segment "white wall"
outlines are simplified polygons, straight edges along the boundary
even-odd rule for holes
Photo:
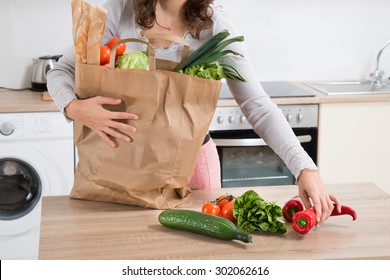
[[[390,38],[390,0],[384,0],[255,0],[235,1],[221,0],[217,2],[222,4],[229,15],[246,37],[246,41],[258,75],[263,80],[308,80],[362,78],[367,78],[369,72],[375,70],[375,61],[377,52]],[[390,76],[390,46],[383,53],[381,60],[381,66]]]
[[[37,58],[41,56],[62,54],[65,49],[72,44],[72,37],[71,30],[72,26],[71,11],[71,0],[0,0],[0,54],[1,58],[0,69],[0,87],[16,88],[18,89],[31,87],[31,81],[33,58]],[[87,2],[93,4],[106,2],[104,0],[87,0]]]
[[[377,52],[390,38],[390,0],[240,0],[217,0],[224,8],[244,36],[256,71],[260,80],[318,80],[367,78],[369,73],[374,70]],[[32,58],[44,55],[60,54],[71,42],[71,0],[0,0],[0,32],[1,38],[0,51],[2,63],[0,65],[0,87],[22,88],[30,86]],[[390,47],[383,52],[380,67],[390,76]],[[87,0],[90,4],[103,3],[106,0]]]

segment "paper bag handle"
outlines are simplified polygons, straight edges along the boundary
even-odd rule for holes
[[[184,38],[174,35],[170,34],[159,33],[155,33],[148,35],[148,37],[147,37],[152,44],[153,40],[160,39],[169,41],[181,44],[182,46],[183,44],[183,49],[182,51],[181,58],[180,62],[182,62],[188,58],[189,52],[189,44]]]
[[[110,58],[109,67],[111,69],[115,69],[116,46],[122,43],[133,42],[142,43],[147,45],[147,51],[149,59],[149,70],[156,70],[156,65],[155,50],[153,46],[153,45],[146,41],[140,39],[132,38],[128,38],[119,40],[113,45]]]

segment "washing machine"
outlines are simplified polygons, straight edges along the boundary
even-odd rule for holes
[[[0,113],[0,259],[38,259],[42,196],[65,195],[70,193],[73,183],[75,164],[73,134],[73,124],[66,121],[65,117],[59,112],[27,112],[25,113]]]

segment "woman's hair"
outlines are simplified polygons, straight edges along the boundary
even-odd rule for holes
[[[214,0],[187,0],[183,8],[186,23],[189,27],[189,30],[192,36],[199,39],[200,32],[204,29],[211,27],[213,23],[211,18],[212,16],[212,9],[209,8],[209,6]],[[139,25],[144,29],[150,29],[156,22],[156,14],[155,12],[156,8],[157,0],[133,0],[133,3],[136,16],[136,20]]]

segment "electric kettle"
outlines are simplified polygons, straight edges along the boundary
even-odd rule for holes
[[[33,65],[32,78],[31,83],[32,87],[31,89],[35,91],[46,91],[47,89],[47,74],[49,70],[53,68],[55,62],[57,62],[62,55],[57,55],[53,56],[44,56],[37,58],[39,59],[34,58],[33,61]]]

